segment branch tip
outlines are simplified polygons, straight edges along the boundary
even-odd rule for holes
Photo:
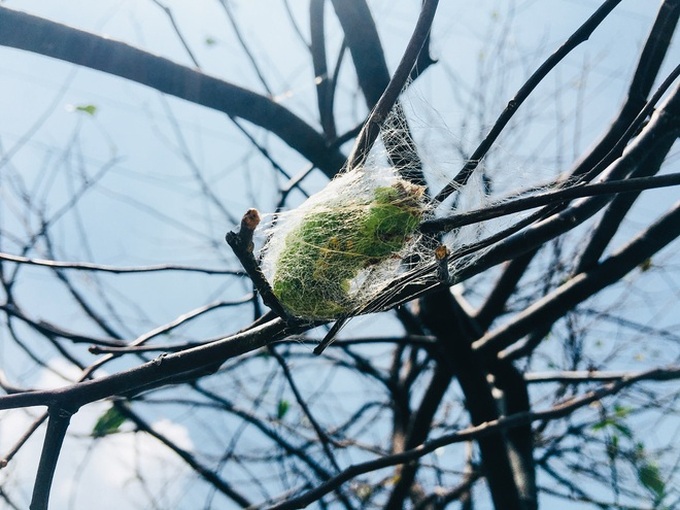
[[[252,208],[247,210],[242,218],[239,231],[237,232],[230,231],[226,233],[225,239],[240,262],[257,291],[265,304],[281,318],[288,323],[292,323],[293,319],[285,310],[273,292],[271,287],[257,261],[253,253],[254,245],[252,240],[255,228],[259,225],[261,218],[257,209]]]
[[[258,210],[254,208],[251,208],[245,213],[241,221],[241,225],[240,226],[241,230],[247,230],[254,231],[261,221],[261,217]]]

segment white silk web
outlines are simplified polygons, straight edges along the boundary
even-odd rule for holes
[[[462,247],[470,245],[507,225],[507,220],[465,226],[437,239],[425,239],[418,229],[420,223],[440,212],[463,211],[482,207],[489,202],[481,166],[455,195],[455,204],[450,200],[435,205],[427,189],[439,190],[461,168],[462,158],[450,157],[454,150],[441,150],[446,141],[447,130],[426,128],[410,119],[408,127],[401,107],[398,115],[392,115],[385,124],[380,139],[363,165],[342,172],[325,187],[296,208],[276,215],[274,223],[267,231],[267,242],[261,254],[262,267],[275,295],[289,314],[300,318],[314,320],[336,319],[380,309],[399,289],[394,282],[422,278],[435,283],[436,266],[434,248],[443,242],[454,256],[448,272],[455,279],[456,272],[474,261],[481,251],[457,260],[455,255]],[[434,144],[438,144],[436,154],[426,150]],[[412,176],[422,176],[425,181],[418,179]]]

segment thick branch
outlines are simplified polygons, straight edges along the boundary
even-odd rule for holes
[[[335,139],[337,135],[334,116],[334,97],[336,76],[329,73],[327,62],[325,25],[324,20],[325,0],[311,0],[309,9],[310,21],[310,49],[316,82],[317,100],[320,122],[326,137],[330,140]]]
[[[209,344],[166,355],[162,355],[154,360],[134,368],[94,380],[85,381],[54,390],[36,391],[8,395],[0,397],[0,409],[6,409],[36,406],[49,406],[62,402],[67,402],[76,409],[85,404],[116,395],[130,395],[142,391],[162,386],[169,381],[175,381],[183,374],[191,374],[195,377],[213,372],[226,360],[254,350],[276,341],[291,333],[301,332],[303,328],[295,330],[287,329],[285,324],[279,320],[273,320],[264,324]],[[310,329],[314,325],[309,325],[304,329]]]
[[[424,298],[422,316],[426,327],[434,333],[438,339],[442,350],[440,362],[449,368],[449,375],[455,375],[465,396],[466,406],[474,426],[498,419],[498,409],[487,379],[487,371],[482,359],[471,349],[471,339],[476,337],[476,327],[460,308],[448,288],[444,288]],[[494,504],[496,509],[521,509],[522,505],[511,467],[505,437],[501,434],[494,434],[479,439],[479,443],[485,475]],[[412,448],[416,444],[408,444]]]
[[[332,0],[333,7],[344,32],[346,43],[350,51],[359,83],[369,109],[373,108],[383,93],[390,79],[384,53],[372,14],[365,0]]]
[[[578,304],[608,286],[618,282],[624,276],[678,237],[680,233],[680,202],[675,207],[641,234],[629,244],[591,270],[577,275],[528,308],[509,323],[486,335],[474,343],[474,349],[490,354],[498,352],[512,344],[544,323],[553,321]]]
[[[134,81],[170,95],[223,112],[230,116],[242,118],[273,133],[332,178],[342,166],[345,159],[341,152],[328,147],[323,137],[300,118],[279,104],[266,97],[196,70],[185,67],[167,59],[141,50],[119,41],[106,38],[38,17],[0,6],[0,45],[21,49],[102,71]]]

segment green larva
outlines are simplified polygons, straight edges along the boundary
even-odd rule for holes
[[[342,202],[321,210],[308,212],[297,227],[286,235],[283,247],[276,264],[276,270],[273,280],[273,291],[283,306],[292,314],[299,317],[314,319],[330,319],[342,316],[355,309],[358,304],[350,291],[352,281],[364,269],[370,268],[398,254],[413,235],[423,216],[423,188],[399,179],[392,185],[379,187],[372,191],[372,198]]]

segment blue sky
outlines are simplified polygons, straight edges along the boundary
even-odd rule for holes
[[[54,220],[55,252],[57,259],[126,266],[166,263],[194,264],[212,268],[238,268],[222,239],[249,206],[271,212],[277,199],[275,185],[284,182],[225,116],[117,78],[17,50],[0,47],[0,157],[12,152],[0,181],[0,225],[18,236],[37,227],[36,219],[16,197],[20,186],[30,191],[48,216],[58,213],[83,184],[99,178],[98,185],[85,193],[77,208]],[[576,28],[600,2],[572,0],[500,2],[488,0],[477,2],[443,1],[433,31],[432,54],[441,63],[426,72],[405,101],[421,114],[412,124],[422,134],[432,182],[441,182],[461,165],[460,149],[471,150],[526,76]],[[519,115],[517,123],[532,119],[532,131],[504,136],[487,166],[507,191],[519,182],[537,184],[567,168],[608,124],[620,104],[651,19],[646,3],[629,0],[541,86]],[[239,280],[197,274],[153,273],[142,277],[102,276],[101,287],[78,275],[78,282],[94,295],[104,288],[121,318],[121,326],[131,338],[214,300],[238,300],[248,295],[249,287]],[[314,81],[302,43],[291,27],[281,1],[234,2],[241,28],[264,69],[275,99],[315,124]],[[107,0],[70,2],[6,1],[3,5],[118,39],[184,64],[192,64],[162,10],[151,2]],[[167,2],[204,72],[264,93],[216,2]],[[61,287],[42,269],[27,269],[17,293],[36,319],[60,322],[75,330],[100,334],[99,330],[79,313]],[[391,70],[396,65],[413,26],[420,2],[371,1]],[[56,384],[46,373],[35,373],[30,362],[0,330],[0,369],[19,384]],[[341,128],[349,129],[365,115],[365,106],[353,87],[351,67],[345,63],[336,111]],[[252,319],[228,308],[181,331],[188,336],[211,338],[234,331]],[[274,137],[245,126],[292,176],[305,169],[305,162]],[[636,212],[642,219],[663,209],[677,195],[669,190],[641,203]],[[459,102],[483,90],[485,109],[476,113]],[[223,207],[205,201],[196,172],[205,178]],[[303,184],[311,194],[326,184],[323,176],[314,174]],[[173,432],[191,444],[193,431],[176,424]],[[0,428],[0,447],[5,447],[8,428],[18,429],[4,421]],[[15,253],[20,244],[5,238],[0,250]],[[337,33],[329,39],[329,55],[334,55],[340,42]],[[306,31],[306,9],[292,13]],[[386,318],[375,330],[394,331],[395,324]],[[98,408],[83,418],[83,432],[97,416]],[[667,60],[673,65],[680,55],[676,41]],[[46,257],[45,246],[38,246],[29,256]],[[95,105],[94,116],[78,110],[77,106]],[[70,466],[59,470],[61,484],[69,477]],[[667,282],[651,280],[661,294]],[[59,372],[71,374],[67,367],[54,365]],[[85,489],[82,502],[95,496]],[[49,361],[57,352],[40,353]],[[84,456],[86,444],[74,447]],[[358,323],[357,330],[367,328],[367,321]],[[128,442],[118,450],[136,447]]]

